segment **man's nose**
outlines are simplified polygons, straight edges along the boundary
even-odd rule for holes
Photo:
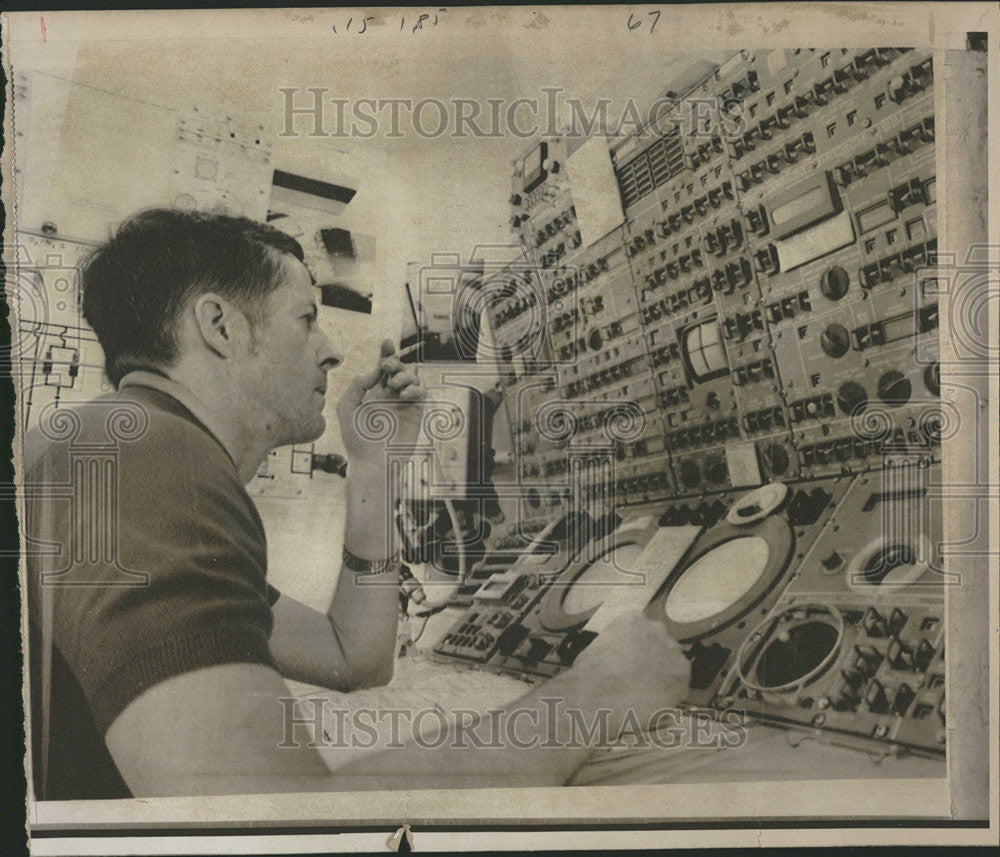
[[[343,363],[344,359],[343,354],[334,347],[326,337],[319,351],[319,365],[325,371],[329,371],[334,369]]]

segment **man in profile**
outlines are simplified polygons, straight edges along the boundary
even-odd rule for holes
[[[338,584],[325,615],[281,594],[267,583],[266,541],[262,523],[245,487],[273,447],[313,441],[323,433],[326,373],[343,361],[319,323],[312,281],[299,244],[276,229],[244,219],[159,209],[131,217],[86,263],[82,277],[84,314],[103,347],[112,393],[74,409],[50,412],[25,440],[26,485],[39,487],[77,485],[79,452],[114,447],[114,470],[107,492],[83,490],[69,502],[30,490],[25,521],[28,561],[33,776],[37,797],[48,800],[226,793],[561,784],[591,752],[585,746],[538,750],[405,749],[364,758],[332,773],[312,747],[283,747],[285,678],[342,691],[387,683],[393,675],[399,560],[388,512],[384,440],[374,441],[363,432],[363,406],[376,401],[394,415],[396,445],[415,441],[425,392],[386,342],[371,373],[356,378],[336,409],[349,469],[346,524]],[[661,625],[636,617],[617,623],[582,655],[578,666],[511,705],[540,711],[542,697],[558,697],[568,709],[611,708],[610,728],[676,703],[686,687],[686,663]]]

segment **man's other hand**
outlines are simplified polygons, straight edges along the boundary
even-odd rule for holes
[[[677,706],[686,694],[690,678],[690,664],[678,644],[668,633],[665,625],[636,612],[629,612],[618,618],[583,651],[567,676],[572,677],[574,702],[584,709],[612,708],[611,724],[620,724],[628,709],[632,711],[644,727],[656,712]]]
[[[406,366],[396,357],[393,343],[389,339],[382,342],[378,364],[372,372],[356,377],[338,404],[337,411],[343,442],[350,461],[358,468],[370,464],[384,467],[386,444],[409,445],[416,441],[420,428],[426,391],[419,383],[415,370]],[[392,431],[387,438],[382,428],[391,425]]]

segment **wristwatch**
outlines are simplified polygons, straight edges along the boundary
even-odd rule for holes
[[[343,550],[343,564],[357,575],[363,576],[383,574],[390,572],[399,572],[401,565],[401,555],[397,553],[391,557],[380,560],[368,560],[360,558],[349,552],[345,546]]]

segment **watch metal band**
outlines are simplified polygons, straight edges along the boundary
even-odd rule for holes
[[[399,571],[401,566],[401,559],[399,554],[380,560],[366,560],[358,557],[349,552],[345,547],[343,551],[343,564],[357,575],[374,575]]]

